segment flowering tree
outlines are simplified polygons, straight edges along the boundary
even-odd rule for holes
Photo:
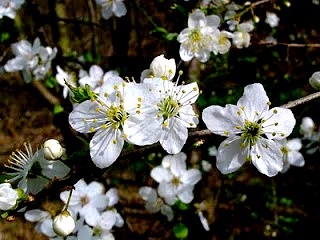
[[[8,47],[0,59],[2,76],[11,76],[18,73],[26,86],[32,84],[52,105],[55,116],[62,116],[58,123],[67,130],[62,141],[45,136],[35,150],[30,142],[25,142],[25,148],[14,151],[5,164],[0,184],[0,204],[1,216],[7,220],[20,216],[35,225],[35,230],[50,239],[116,239],[118,230],[130,225],[123,199],[131,195],[138,200],[148,213],[160,219],[162,226],[169,226],[169,235],[163,239],[189,239],[198,233],[190,222],[195,220],[209,239],[216,234],[214,230],[219,198],[223,188],[220,183],[226,178],[234,182],[239,174],[258,175],[266,181],[287,173],[291,167],[304,167],[308,157],[319,154],[319,130],[316,123],[311,116],[294,113],[294,108],[306,105],[320,96],[319,92],[308,95],[301,90],[294,98],[289,94],[280,96],[271,89],[276,86],[283,86],[285,92],[291,83],[288,75],[281,83],[268,81],[269,77],[261,76],[260,67],[256,72],[256,79],[236,83],[236,88],[229,87],[226,94],[218,92],[216,81],[226,81],[226,86],[232,82],[226,78],[233,57],[243,62],[258,62],[257,57],[247,55],[251,49],[257,46],[263,48],[277,46],[296,47],[320,47],[316,44],[302,44],[278,42],[277,38],[281,10],[290,8],[290,2],[265,0],[240,4],[226,0],[196,1],[172,1],[170,13],[180,17],[175,19],[170,16],[168,22],[156,23],[148,8],[138,1],[113,0],[109,1],[98,0],[80,4],[85,10],[80,18],[72,19],[65,17],[70,9],[53,0],[50,4],[0,0],[0,18],[11,22],[0,22],[4,26],[16,26],[20,34],[15,41],[10,31],[2,31],[3,36],[7,33]],[[127,47],[122,41],[129,26],[133,27],[136,16],[151,24],[153,37],[166,46],[148,54],[148,59],[134,64],[125,62],[120,52]],[[285,228],[279,222],[276,186],[272,181],[272,202],[266,200],[266,204],[272,205],[274,217],[261,234],[265,236],[281,236]],[[70,42],[67,23],[75,24],[81,28],[89,27],[90,47]],[[125,173],[127,169],[131,170],[130,174],[139,176],[134,191],[124,194],[119,185],[119,178],[113,172]],[[304,85],[319,90],[320,82],[319,71],[314,71]],[[30,16],[30,24],[38,30],[29,34],[23,31],[22,16]],[[47,196],[49,202],[58,201],[53,210],[41,204],[41,197]],[[135,29],[137,50],[142,51],[144,46],[139,40],[139,29]],[[50,33],[35,19],[42,19],[52,27]],[[241,60],[236,55],[243,51],[245,58]],[[100,37],[101,32],[108,32],[108,38]],[[239,201],[246,202],[246,195],[242,194]],[[208,187],[214,185],[213,180],[217,183],[216,190]],[[105,56],[112,63],[106,64]],[[113,59],[113,54],[121,60]]]

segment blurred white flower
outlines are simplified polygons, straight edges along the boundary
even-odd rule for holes
[[[232,37],[233,43],[237,48],[239,48],[248,47],[250,43],[250,39],[251,39],[249,32],[251,32],[254,28],[252,21],[248,21],[240,24],[237,26],[237,30],[233,33],[233,39]]]
[[[297,138],[293,138],[295,139],[289,139],[291,140],[285,139],[279,140],[277,141],[280,146],[281,150],[283,153],[283,158],[284,164],[281,173],[285,173],[289,169],[290,165],[300,167],[304,166],[305,162],[303,155],[299,152],[302,148],[302,144],[301,139]]]
[[[316,72],[315,71],[309,79],[309,83],[314,89],[319,90],[320,90],[320,71]]]
[[[150,187],[146,186],[139,188],[139,194],[141,197],[145,202],[145,208],[149,211],[153,213],[160,212],[167,217],[168,222],[169,221],[173,220],[174,214],[174,213],[171,207],[164,202],[162,198],[159,197],[156,190]]]
[[[18,193],[16,189],[12,189],[12,187],[10,183],[1,183],[0,186],[0,210],[4,210],[5,211],[10,209],[16,205],[17,201],[18,197],[19,199]]]
[[[270,27],[274,28],[274,27],[278,26],[280,18],[279,20],[279,17],[274,13],[270,12],[266,12],[266,16],[265,23],[267,23]]]
[[[25,1],[26,0],[0,0],[0,18],[1,20],[4,16],[14,19],[16,15],[16,12],[21,6]]]
[[[104,19],[108,19],[112,17],[114,15],[117,17],[121,17],[125,15],[126,15],[127,11],[125,4],[122,2],[125,0],[96,0],[96,3],[101,6],[101,10],[102,16]]]
[[[84,87],[87,83],[88,84],[93,92],[98,93],[99,93],[104,82],[105,82],[110,78],[114,76],[119,76],[119,72],[112,70],[105,73],[104,72],[100,66],[96,65],[92,65],[89,70],[89,72],[86,71],[82,69],[79,72],[79,82],[80,86]]]
[[[73,86],[71,87],[76,87],[76,81],[75,77],[73,73],[68,73],[63,70],[58,64],[56,67],[57,72],[56,77],[56,79],[59,84],[59,85],[63,87],[63,97],[66,98],[67,98],[68,94],[72,92],[71,91],[68,85]]]
[[[51,214],[47,211],[46,211],[39,209],[33,209],[25,212],[24,215],[25,219],[28,221],[36,223],[35,228],[36,232],[41,233],[47,236],[48,237],[56,237],[56,233],[53,231],[52,226],[52,218]]]
[[[174,155],[168,155],[164,157],[160,166],[153,168],[151,172],[151,176],[155,181],[159,183],[158,190],[159,196],[163,198],[168,205],[173,205],[178,199],[184,203],[190,203],[193,199],[193,192],[194,186],[201,178],[201,172],[197,169],[187,169],[186,161],[187,157],[186,153],[181,152]]]

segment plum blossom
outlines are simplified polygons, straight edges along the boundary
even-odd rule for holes
[[[71,93],[69,86],[74,87],[76,87],[76,79],[73,73],[68,73],[63,70],[58,64],[56,67],[57,72],[56,77],[56,79],[59,84],[63,89],[63,97],[66,98],[67,98],[68,94]]]
[[[181,43],[179,52],[180,56],[183,61],[189,61],[194,57],[198,59],[199,61],[204,62],[208,61],[213,45],[218,42],[220,30],[219,32],[218,28],[220,21],[220,17],[216,15],[211,15],[207,16],[199,9],[197,9],[189,15],[188,22],[188,27],[182,30],[176,39]]]
[[[9,17],[9,18],[14,19],[16,15],[16,12],[19,8],[20,10],[21,5],[24,4],[25,0],[0,0],[0,18],[1,20],[4,16]]]
[[[155,181],[159,183],[158,190],[159,196],[163,198],[168,205],[172,205],[178,200],[184,203],[190,203],[193,199],[193,192],[194,186],[201,178],[201,172],[197,169],[187,169],[186,161],[187,157],[186,153],[181,152],[174,155],[168,155],[164,157],[160,166],[153,168],[151,172],[151,176]]]
[[[5,211],[10,209],[15,206],[19,197],[17,190],[12,188],[11,184],[9,183],[1,183],[0,186],[0,210],[4,210]]]
[[[57,236],[55,232],[53,231],[52,226],[52,218],[51,214],[47,211],[39,209],[31,209],[33,210],[29,210],[24,213],[24,216],[27,221],[36,223],[35,228],[36,232],[41,233],[47,236],[48,237],[55,237]]]
[[[266,23],[271,27],[273,28],[278,26],[280,18],[279,20],[279,17],[274,13],[270,12],[266,12],[266,16],[265,23]]]
[[[154,138],[152,127],[153,118],[145,115],[144,103],[151,100],[149,91],[145,85],[131,82],[127,84],[121,77],[111,77],[104,83],[98,97],[85,101],[76,106],[69,116],[69,123],[74,129],[81,133],[95,133],[90,142],[90,153],[92,160],[97,167],[102,168],[110,166],[119,156],[124,144],[125,140],[131,143],[144,145],[151,144],[158,140]]]
[[[320,71],[317,71],[316,73],[315,71],[309,79],[309,83],[314,89],[319,90],[320,90]]]
[[[14,171],[6,173],[12,178],[6,179],[11,183],[19,181],[17,186],[23,190],[26,194],[30,193],[37,194],[45,187],[49,184],[51,179],[57,179],[65,177],[69,172],[70,168],[59,160],[50,161],[44,158],[44,149],[42,148],[33,153],[30,143],[25,143],[24,145],[26,150],[26,154],[20,150],[18,150],[12,154],[9,158],[8,162],[5,166],[9,169]]]
[[[53,220],[52,227],[54,232],[59,236],[63,236],[63,237],[67,236],[73,232],[75,228],[75,221],[68,211],[66,209],[59,214],[53,218]]]
[[[249,32],[251,32],[254,28],[252,21],[250,21],[241,23],[237,26],[237,29],[234,33],[233,31],[233,36],[232,40],[233,44],[234,45],[238,48],[248,47],[250,43],[250,39],[251,39]]]
[[[295,138],[288,140],[289,139],[285,139],[279,140],[277,141],[280,146],[281,150],[283,153],[283,163],[284,161],[283,168],[281,172],[281,173],[285,173],[289,169],[291,165],[294,166],[300,167],[304,166],[305,162],[303,155],[298,151],[300,151],[302,147],[302,143],[300,138]]]
[[[125,4],[122,2],[125,0],[96,0],[96,3],[101,6],[101,10],[102,16],[105,20],[110,19],[113,15],[117,17],[121,17],[125,15],[126,15],[127,11]]]
[[[99,93],[104,82],[108,79],[114,76],[118,76],[120,74],[116,71],[112,70],[105,73],[104,72],[100,66],[96,65],[92,65],[87,73],[83,68],[79,72],[79,84],[84,87],[87,83],[88,84],[93,92],[98,93]]]
[[[143,79],[152,77],[161,78],[165,80],[171,80],[174,78],[176,71],[176,64],[174,59],[173,58],[169,59],[165,58],[163,54],[162,54],[153,59],[150,65],[150,69],[148,69],[144,70],[141,74],[141,81],[145,80]]]
[[[255,83],[245,87],[243,96],[238,100],[237,105],[228,104],[224,107],[218,106],[210,106],[204,109],[202,114],[203,120],[209,130],[216,134],[227,137],[220,145],[218,149],[216,164],[218,169],[224,174],[230,173],[237,170],[247,161],[252,162],[255,167],[262,173],[270,177],[275,175],[283,169],[283,154],[279,146],[275,141],[286,138],[292,131],[295,125],[296,121],[291,110],[277,107],[269,109],[270,103],[263,86],[259,83]]]
[[[41,46],[39,38],[36,38],[32,44],[26,40],[22,40],[16,43],[12,44],[11,48],[16,57],[12,59],[8,60],[8,61],[4,66],[5,71],[9,72],[22,71],[23,76],[26,83],[29,83],[34,78],[37,80],[43,79],[46,74],[48,73],[51,68],[51,62],[56,56],[57,52],[57,48],[52,48],[48,46],[46,47]]]
[[[155,119],[150,123],[153,130],[153,136],[154,140],[159,141],[162,147],[170,154],[175,154],[181,151],[188,137],[188,128],[195,128],[199,122],[197,114],[193,111],[192,104],[195,102],[199,95],[199,89],[197,83],[195,82],[187,84],[177,85],[178,81],[174,83],[172,81],[164,80],[161,78],[146,78],[142,83],[149,87],[149,92],[153,94],[153,98],[149,99],[149,104],[157,107],[152,114],[150,109],[149,115],[153,115]]]
[[[74,186],[74,190],[71,196],[69,205],[68,209],[73,216],[76,216],[78,213],[86,222],[93,215],[99,215],[99,212],[105,209],[108,203],[107,198],[104,192],[104,187],[100,182],[93,181],[88,184],[81,178]],[[69,191],[64,191],[60,193],[60,198],[66,205],[69,195]]]
[[[166,216],[168,221],[172,220],[174,216],[174,213],[171,207],[172,206],[167,205],[161,197],[159,197],[157,192],[154,188],[146,186],[144,186],[139,189],[139,194],[141,197],[145,202],[145,208],[149,211],[153,213],[156,213],[160,211],[162,214]]]

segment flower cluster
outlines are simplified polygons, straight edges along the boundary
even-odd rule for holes
[[[228,52],[232,44],[238,48],[248,47],[250,43],[250,37],[249,32],[253,30],[254,28],[252,21],[249,21],[241,23],[234,20],[231,27],[229,27],[229,31],[219,29],[220,27],[221,17],[214,14],[206,16],[202,10],[196,9],[189,15],[188,22],[188,27],[182,30],[178,36],[177,40],[181,43],[179,52],[180,56],[183,61],[189,61],[193,58],[197,58],[200,62],[207,62],[211,52],[215,54],[224,54]],[[226,13],[225,20],[233,18],[236,12],[230,11]]]
[[[8,60],[8,62],[4,65],[4,69],[8,72],[22,71],[23,77],[26,83],[31,82],[33,78],[40,80],[44,78],[51,68],[51,62],[56,56],[57,52],[57,48],[52,48],[48,46],[47,47],[41,46],[40,39],[36,38],[32,44],[26,40],[22,40],[16,43],[12,44],[11,48],[16,57],[12,59]]]
[[[81,133],[95,133],[90,143],[90,154],[93,161],[97,167],[104,168],[110,166],[119,156],[121,152],[125,141],[129,143],[141,146],[148,145],[159,142],[168,153],[173,154],[180,152],[188,137],[188,128],[195,128],[198,123],[198,118],[192,107],[199,94],[197,83],[193,83],[178,85],[178,80],[174,83],[168,79],[176,71],[171,69],[176,64],[172,64],[173,60],[167,60],[160,56],[160,58],[154,60],[151,66],[152,74],[159,77],[144,78],[141,83],[131,82],[127,82],[118,76],[114,76],[103,82],[99,94],[77,105],[69,115],[69,123],[76,130]],[[164,67],[158,67],[164,62]],[[170,68],[166,66],[170,61]]]
[[[146,201],[145,205],[146,209],[152,212],[157,212],[161,210],[161,213],[166,216],[169,221],[173,219],[174,215],[171,206],[175,204],[178,200],[184,203],[188,204],[194,199],[193,192],[195,184],[201,180],[201,172],[197,169],[187,169],[186,158],[187,160],[187,155],[181,151],[180,153],[173,155],[168,155],[163,158],[161,165],[156,167],[152,169],[151,173],[151,177],[159,184],[156,190],[150,187],[146,186],[140,188],[139,193],[142,199]]]

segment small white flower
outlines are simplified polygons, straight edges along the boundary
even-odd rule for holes
[[[214,43],[218,41],[219,36],[219,32],[218,27],[220,23],[220,17],[216,15],[205,16],[202,10],[197,9],[189,15],[188,22],[188,27],[181,31],[176,40],[181,43],[179,52],[180,56],[183,61],[189,61],[194,57],[198,59],[199,61],[204,62],[208,61]]]
[[[176,64],[174,59],[173,58],[169,59],[166,59],[163,54],[162,54],[153,59],[150,65],[150,69],[147,69],[142,72],[141,76],[141,80],[142,82],[144,78],[148,78],[152,77],[161,78],[165,80],[171,80],[174,78],[176,71]]]
[[[300,126],[300,133],[305,137],[303,138],[311,139],[315,132],[316,127],[314,122],[312,118],[308,117],[304,117]]]
[[[239,48],[248,47],[250,43],[250,39],[251,39],[249,32],[251,32],[254,28],[252,21],[247,21],[249,22],[245,22],[238,25],[237,29],[238,30],[233,33],[233,39],[232,37],[233,43],[237,48]]]
[[[297,138],[296,138],[288,140],[286,139],[279,140],[277,141],[280,146],[281,150],[283,153],[283,157],[284,165],[282,170],[281,173],[284,173],[289,169],[290,165],[300,167],[304,166],[305,162],[303,155],[299,152],[302,148],[302,144],[301,139]]]
[[[190,203],[193,199],[193,190],[194,186],[201,178],[201,172],[197,169],[187,169],[186,160],[187,157],[185,153],[181,152],[174,155],[168,155],[163,158],[161,167],[160,165],[152,169],[151,176],[155,181],[159,183],[158,190],[159,196],[163,198],[167,204],[172,205],[178,200],[182,201],[184,203]]]
[[[269,109],[270,102],[262,85],[258,83],[245,86],[243,97],[238,100],[237,105],[227,104],[224,108],[219,106],[210,106],[204,109],[202,116],[204,122],[209,130],[216,134],[228,137],[220,145],[218,149],[217,160],[216,164],[218,169],[224,174],[230,173],[237,170],[247,161],[251,161],[260,172],[270,177],[275,175],[283,169],[282,153],[279,147],[274,140],[283,139],[291,133],[296,122],[293,114],[291,110],[277,107]]]
[[[2,17],[4,16],[8,17],[12,19],[14,19],[16,15],[16,12],[21,6],[24,2],[24,0],[0,0],[0,19],[4,18]]]
[[[314,89],[319,90],[320,90],[320,71],[316,72],[315,71],[309,79],[309,83]]]
[[[105,73],[104,72],[100,66],[96,65],[92,65],[89,70],[89,72],[84,71],[86,70],[81,69],[79,73],[79,84],[84,87],[87,83],[88,84],[93,92],[98,93],[99,93],[104,82],[108,79],[114,76],[118,76],[120,74],[117,72],[112,70]]]
[[[273,28],[278,26],[280,18],[279,20],[279,18],[276,14],[271,12],[267,12],[266,15],[265,23],[266,23],[271,27]]]
[[[26,220],[31,222],[35,222],[36,224],[35,228],[36,232],[41,233],[48,237],[56,237],[56,233],[53,231],[52,226],[52,218],[50,213],[46,211],[39,209],[31,209],[33,210],[29,210],[24,213],[24,216]]]
[[[122,2],[125,0],[96,0],[96,3],[101,6],[102,17],[105,19],[109,19],[110,18],[114,15],[117,17],[121,17],[125,15],[126,15],[127,11],[125,4]]]
[[[108,204],[107,197],[104,192],[104,187],[100,182],[93,181],[88,184],[81,178],[74,186],[74,190],[70,199],[68,210],[75,216],[79,213],[79,214],[86,222],[93,215],[99,215],[99,212],[106,208]],[[69,191],[65,191],[60,193],[60,198],[66,205],[69,195]]]
[[[61,213],[54,217],[52,225],[53,230],[57,235],[65,237],[66,236],[72,233],[75,228],[75,221],[68,211],[65,210],[61,212]]]
[[[203,170],[203,171],[208,172],[212,169],[212,164],[209,162],[205,160],[202,160],[201,162],[201,166]]]
[[[6,174],[13,177],[7,180],[10,182],[14,182],[19,180],[18,187],[22,189],[26,194],[30,193],[36,194],[49,184],[49,179],[62,178],[66,176],[70,170],[70,168],[60,161],[49,161],[44,158],[44,153],[43,148],[40,149],[33,154],[33,152],[30,144],[25,143],[26,153],[18,150],[10,156],[8,162],[5,166],[15,172],[9,172]]]
[[[17,200],[19,197],[16,189],[12,189],[12,187],[10,183],[1,183],[0,186],[0,210],[4,210],[5,211],[10,209],[16,205]]]
[[[141,197],[145,202],[145,208],[149,211],[153,213],[155,213],[161,211],[162,214],[166,216],[168,221],[169,221],[173,220],[174,214],[173,210],[172,210],[171,206],[170,206],[166,204],[165,203],[162,198],[158,197],[157,191],[154,189],[150,187],[146,186],[139,188],[139,194]]]
[[[58,140],[54,139],[50,139],[46,141],[45,141],[43,146],[44,152],[44,157],[49,160],[55,160],[60,158],[64,155],[66,151],[65,148],[63,148]]]

